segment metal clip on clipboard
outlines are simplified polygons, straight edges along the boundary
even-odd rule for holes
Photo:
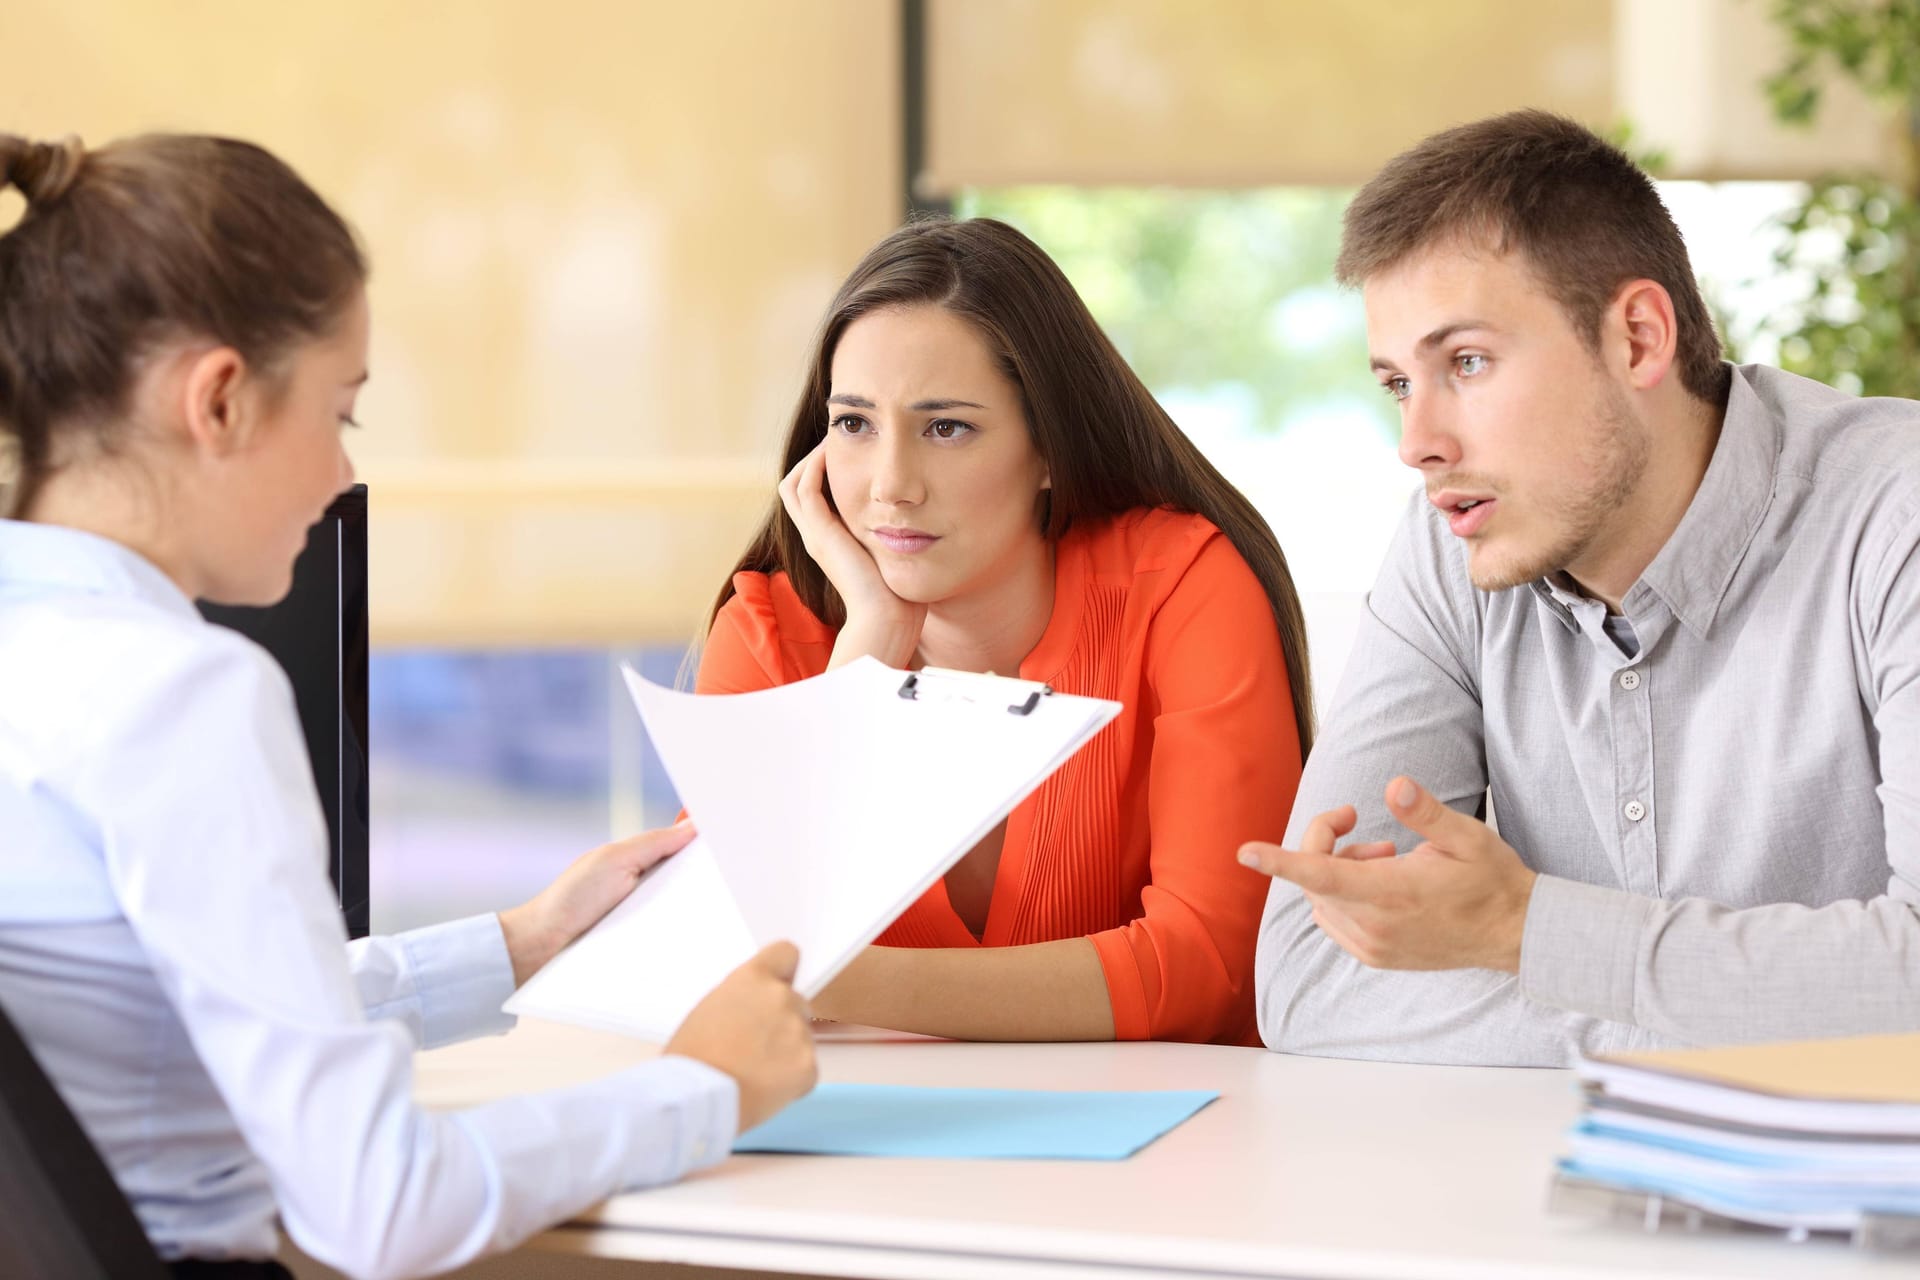
[[[941,668],[925,668],[920,671],[908,673],[898,691],[898,697],[908,700],[938,700],[977,703],[1001,702],[1009,713],[1022,716],[1030,715],[1042,698],[1054,692],[1050,686],[1042,682]]]

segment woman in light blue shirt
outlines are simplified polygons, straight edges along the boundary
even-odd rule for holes
[[[276,1216],[309,1254],[358,1276],[436,1272],[503,1247],[616,1191],[672,1179],[725,1156],[735,1135],[811,1087],[814,1059],[789,947],[770,948],[708,997],[656,1062],[577,1088],[434,1115],[411,1102],[412,1050],[507,1027],[499,1007],[513,988],[621,898],[644,868],[686,843],[681,827],[590,852],[538,898],[510,911],[348,947],[325,873],[323,824],[285,676],[260,648],[198,618],[192,599],[261,605],[284,595],[307,529],[353,474],[340,438],[368,369],[364,263],[349,229],[290,169],[261,149],[226,139],[154,135],[89,151],[0,135],[0,188],[18,186],[29,209],[0,239],[0,436],[17,454],[0,541],[0,1000],[102,1153],[164,1259],[232,1262],[232,1274],[273,1274]]]

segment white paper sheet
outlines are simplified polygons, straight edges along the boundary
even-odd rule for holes
[[[750,694],[699,697],[653,685],[626,670],[628,685],[667,772],[700,832],[698,840],[646,878],[629,899],[532,979],[505,1006],[510,1013],[569,1021],[663,1041],[708,990],[761,945],[786,938],[802,950],[796,989],[810,997],[1121,708],[1116,702],[1057,694],[1043,698],[1028,716],[1012,715],[993,681],[969,688],[970,702],[931,688],[918,700],[899,696],[904,673],[865,658],[820,677]]]

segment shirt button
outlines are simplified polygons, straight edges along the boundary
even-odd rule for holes
[[[1632,691],[1638,688],[1641,682],[1640,673],[1636,670],[1628,670],[1619,675],[1619,685],[1623,690]]]
[[[1630,821],[1637,822],[1643,819],[1646,814],[1646,807],[1638,800],[1631,800],[1625,805],[1623,811],[1626,818]]]

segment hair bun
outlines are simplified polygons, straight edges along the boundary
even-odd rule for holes
[[[18,187],[30,205],[53,201],[65,193],[77,177],[87,153],[84,144],[76,134],[55,143],[35,143],[14,135],[0,134],[0,190],[9,184]]]

